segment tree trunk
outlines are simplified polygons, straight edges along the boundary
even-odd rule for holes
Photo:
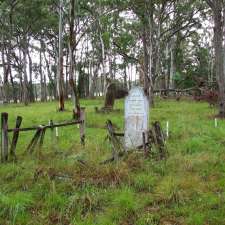
[[[46,74],[45,73],[43,74],[44,78],[44,85],[43,83],[44,91],[44,101],[48,101],[48,94],[47,85]]]
[[[32,64],[32,59],[29,53],[29,51],[26,53],[28,53],[29,65],[29,94],[30,102],[34,102],[35,100],[34,94],[33,81],[33,77],[32,66],[33,62]]]
[[[17,93],[13,78],[11,69],[10,72],[10,80],[12,88],[13,96],[13,102],[16,103],[17,103]]]
[[[113,57],[112,49],[112,45],[111,44],[109,51],[108,57],[109,65],[109,75],[111,80],[114,80],[115,78],[113,72],[113,61],[112,57]]]
[[[63,0],[60,0],[59,20],[59,51],[58,60],[57,77],[57,88],[59,99],[59,111],[64,111],[65,108],[64,103],[64,86],[63,69],[63,34],[62,35],[63,29],[63,9]]]
[[[104,41],[102,35],[102,30],[100,21],[98,18],[99,28],[99,37],[101,46],[102,60],[102,90],[104,97],[106,93],[107,81],[106,66],[105,48],[105,46]]]
[[[89,60],[88,65],[88,75],[89,83],[88,81],[89,85],[89,89],[88,94],[89,99],[91,97],[90,94],[92,84],[93,72],[93,68],[92,67],[93,63],[92,65],[93,61],[91,60]]]
[[[127,79],[128,81],[127,74],[127,69],[126,71],[127,68],[125,64],[124,69],[124,86],[125,90],[128,90],[128,86]]]
[[[175,71],[174,56],[174,50],[175,40],[171,40],[170,57],[170,75],[169,84],[169,88],[172,89],[174,88],[174,77]]]
[[[225,117],[225,82],[224,63],[223,43],[223,21],[224,21],[222,13],[223,7],[223,1],[219,0],[214,0],[212,4],[213,8],[212,6],[214,17],[214,37],[215,55],[215,59],[216,75],[219,88],[219,116],[224,117]]]
[[[23,88],[24,90],[23,85],[22,73],[20,70],[19,75],[19,100],[21,104],[23,101]]]
[[[149,82],[148,80],[149,84],[148,86],[149,90],[148,91],[149,95],[150,103],[153,107],[154,103],[154,94],[153,73],[153,34],[154,36],[153,27],[153,22],[154,24],[153,15],[154,5],[152,0],[150,2],[151,7],[150,7],[151,9],[149,13],[148,23],[149,27],[149,42],[148,47],[149,65],[148,69],[149,71],[149,78],[148,76]]]
[[[143,70],[144,74],[144,88],[145,92],[149,98],[150,83],[149,85],[149,59],[148,61],[149,57],[148,53],[147,40],[146,27],[144,24],[143,28],[143,32],[142,37],[144,53],[144,67],[143,65],[144,72]]]
[[[5,60],[5,42],[3,34],[2,36],[2,56],[3,72],[3,100],[4,102],[8,102],[8,104],[10,100],[9,91],[9,81],[8,83],[9,70],[8,66]]]
[[[49,81],[48,90],[49,88],[49,95],[52,101],[53,95],[54,97],[56,96],[55,91],[56,93],[55,89],[56,90],[54,78],[53,80],[52,76],[49,63],[50,59],[48,62],[48,59],[47,59],[45,51],[43,53],[45,61],[45,64],[47,69],[47,73]]]
[[[95,94],[97,86],[97,82],[98,74],[100,63],[98,63],[95,67],[94,71],[93,69],[93,74],[92,81],[89,83],[91,83],[90,90],[89,94],[90,98],[94,98],[95,96]]]
[[[24,88],[23,85],[24,87],[23,82],[23,75],[22,77],[23,71],[22,56],[22,52],[20,47],[19,49],[19,61],[18,65],[19,69],[18,67],[19,82],[19,99],[20,103],[23,102],[23,90]]]
[[[28,83],[27,70],[27,54],[28,48],[27,37],[24,37],[23,44],[23,50],[22,48],[23,56],[23,101],[26,106],[28,105],[29,101]]]
[[[65,76],[65,88],[66,86],[65,91],[65,99],[68,99],[70,93],[69,80],[68,76],[69,76],[68,66],[69,64],[69,50],[67,47],[66,56],[66,61]]]
[[[59,100],[58,91],[58,84],[57,80],[58,72],[58,56],[55,56],[54,59],[53,76],[54,74],[53,78],[54,82],[54,88],[55,86],[54,92],[54,96],[55,100]],[[57,51],[56,49],[55,51]]]
[[[39,60],[39,68],[40,80],[41,96],[41,102],[44,102],[46,100],[45,97],[45,88],[43,75],[42,64],[42,50],[43,46],[42,41],[40,41],[40,45]]]
[[[80,112],[80,106],[79,99],[77,91],[76,84],[74,81],[74,49],[76,37],[74,33],[74,29],[75,11],[75,0],[71,0],[70,3],[70,27],[69,46],[69,83],[71,88],[73,105],[74,107],[74,113],[76,112],[79,116]],[[74,115],[75,117],[75,114]]]

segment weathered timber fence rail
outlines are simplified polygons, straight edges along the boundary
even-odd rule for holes
[[[198,87],[190,87],[192,88],[182,89],[156,89],[152,92],[154,92],[154,94],[165,95],[171,94],[171,93],[175,95],[185,95],[183,94],[193,95],[193,91],[197,91],[202,89]]]
[[[20,132],[31,131],[41,129],[54,128],[58,127],[62,127],[72,125],[80,124],[82,122],[79,120],[77,121],[70,121],[56,124],[50,125],[41,125],[28,128],[19,128],[7,129],[8,132]]]
[[[15,159],[16,157],[16,148],[18,141],[20,132],[36,131],[31,141],[27,147],[26,150],[27,152],[32,153],[37,145],[38,143],[40,149],[43,145],[45,133],[47,129],[50,129],[52,134],[52,139],[54,139],[54,128],[56,128],[74,125],[79,125],[80,139],[82,145],[86,144],[85,143],[85,108],[81,108],[80,115],[81,116],[77,119],[79,120],[68,121],[60,123],[55,123],[51,120],[50,120],[48,125],[42,125],[24,128],[21,128],[21,126],[23,118],[19,116],[16,119],[16,123],[15,128],[8,128],[8,118],[9,116],[7,112],[1,113],[1,162],[5,162],[9,160],[9,155]],[[11,144],[9,150],[9,133],[13,133],[12,138]]]
[[[166,159],[168,155],[168,151],[165,144],[165,136],[160,124],[157,120],[156,122],[152,123],[152,128],[147,131],[146,133],[142,132],[142,140],[143,144],[139,146],[135,149],[140,150],[142,149],[144,154],[146,158],[148,157],[150,153],[152,153],[153,146],[155,146],[158,152],[157,157],[158,159],[163,160],[161,159]],[[103,164],[118,160],[119,157],[123,157],[126,151],[122,140],[120,140],[121,136],[122,138],[124,137],[124,133],[120,133],[116,132],[112,123],[109,119],[106,123],[107,128],[108,132],[109,141],[112,143],[112,158],[108,159],[101,164]]]

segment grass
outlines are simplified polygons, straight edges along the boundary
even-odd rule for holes
[[[130,154],[119,162],[101,166],[99,162],[111,156],[110,145],[106,139],[105,121],[110,118],[119,130],[123,130],[124,125],[123,114],[123,101],[116,101],[116,107],[122,111],[103,115],[95,113],[94,106],[100,107],[104,102],[100,99],[95,100],[83,100],[81,105],[86,107],[86,146],[82,147],[79,142],[79,129],[75,126],[60,128],[57,143],[52,140],[50,131],[47,131],[43,148],[38,154],[28,155],[24,153],[29,142],[34,134],[30,132],[21,134],[17,149],[18,161],[0,164],[0,224],[7,225],[41,225],[45,224],[74,225],[193,225],[225,225],[225,138],[225,121],[218,120],[218,128],[214,127],[213,115],[217,114],[216,110],[208,107],[207,103],[198,103],[190,101],[177,102],[172,100],[163,101],[158,99],[154,108],[151,109],[150,116],[151,121],[159,120],[165,129],[167,120],[170,126],[169,138],[167,142],[169,157],[166,161],[157,161],[153,159],[145,159],[142,154]],[[15,105],[1,106],[0,112],[9,112],[9,126],[14,128],[16,115],[23,116],[23,127],[48,123],[51,118],[56,122],[70,120],[72,115],[72,103],[66,103],[67,110],[63,113],[57,112],[55,102],[49,103],[36,103],[26,107],[22,105]]]

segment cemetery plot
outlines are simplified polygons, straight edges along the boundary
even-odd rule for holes
[[[108,131],[108,135],[109,139],[112,144],[112,158],[105,161],[106,162],[110,162],[116,160],[125,154],[123,153],[129,151],[127,150],[143,149],[146,157],[147,157],[152,148],[153,144],[157,147],[159,154],[158,154],[160,159],[166,158],[167,154],[165,143],[165,136],[162,130],[159,122],[153,123],[152,127],[153,128],[149,129],[149,103],[147,98],[142,88],[140,87],[135,87],[130,90],[129,94],[125,100],[125,133],[120,133],[116,132],[111,121],[109,119],[106,124]]]

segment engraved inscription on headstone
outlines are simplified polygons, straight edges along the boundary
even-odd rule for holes
[[[147,98],[142,88],[140,87],[135,87],[130,90],[130,91],[128,96],[126,97],[125,102],[125,145],[126,149],[130,149],[135,148],[142,145],[142,133],[148,131],[149,115],[149,103]]]

